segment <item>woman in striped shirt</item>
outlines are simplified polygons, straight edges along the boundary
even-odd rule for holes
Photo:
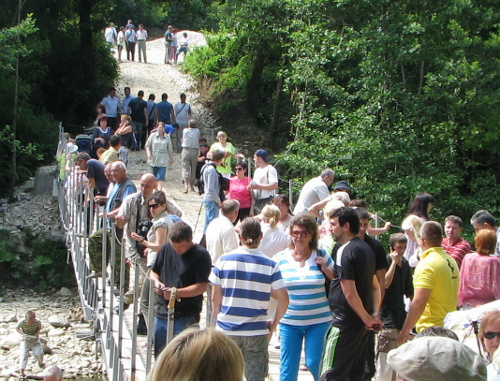
[[[280,380],[292,381],[297,380],[302,346],[304,340],[306,365],[316,381],[319,379],[319,366],[322,353],[324,338],[332,319],[325,288],[325,276],[330,280],[333,276],[333,262],[330,256],[320,249],[317,249],[318,239],[318,231],[314,216],[308,213],[301,213],[293,218],[290,223],[290,233],[292,240],[290,248],[277,254],[274,258],[282,274],[290,299],[288,308],[280,323],[281,352],[280,357]]]

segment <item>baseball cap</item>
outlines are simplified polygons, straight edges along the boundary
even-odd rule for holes
[[[255,153],[255,156],[261,157],[265,162],[268,162],[268,154],[266,150],[262,149],[258,149]]]

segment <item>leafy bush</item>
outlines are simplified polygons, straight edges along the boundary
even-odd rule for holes
[[[37,290],[44,291],[48,288],[70,287],[75,285],[72,266],[66,263],[67,250],[63,242],[46,239],[42,239],[35,237],[27,230],[26,230],[21,243],[17,244],[9,240],[6,240],[8,234],[2,234],[0,241],[0,279],[3,285],[16,286],[20,285],[28,287],[32,287]]]

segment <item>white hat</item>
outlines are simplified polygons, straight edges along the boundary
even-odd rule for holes
[[[78,146],[72,143],[67,143],[66,148],[67,148],[67,152],[71,154],[72,153],[74,153],[78,151]]]
[[[417,338],[389,352],[387,357],[387,361],[392,368],[399,376],[408,381],[431,381],[446,380],[475,381],[486,380],[486,364],[482,357],[463,344],[450,338],[433,336]]]

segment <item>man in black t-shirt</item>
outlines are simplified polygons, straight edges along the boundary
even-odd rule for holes
[[[172,286],[177,288],[177,297],[181,299],[175,303],[174,325],[173,332],[175,336],[185,329],[199,323],[203,299],[203,294],[206,290],[209,283],[208,278],[212,268],[211,258],[207,250],[192,241],[192,228],[184,222],[180,221],[172,225],[169,232],[169,241],[160,250],[152,268],[151,279],[154,285],[157,298],[154,327],[154,346],[155,358],[159,355],[166,344],[167,316],[167,307]]]
[[[147,102],[143,100],[144,95],[144,91],[140,90],[137,97],[131,100],[128,106],[128,113],[131,118],[131,124],[133,131],[132,147],[132,151],[139,151],[140,149],[143,129],[148,120]]]
[[[380,242],[367,234],[366,234],[370,221],[370,216],[366,209],[357,207],[355,210],[360,220],[360,227],[358,235],[371,249],[375,257],[375,273],[379,286],[381,295],[380,299],[382,303],[384,299],[385,291],[385,276],[387,268],[387,262],[385,250]],[[365,375],[363,379],[369,381],[375,374],[375,333],[371,332],[369,335],[369,341],[367,353]]]
[[[334,277],[331,284],[329,299],[330,308],[333,314],[332,326],[327,334],[321,369],[321,380],[362,380],[365,373],[366,356],[369,340],[369,332],[380,329],[383,325],[382,321],[377,317],[380,303],[380,293],[378,281],[375,276],[375,259],[372,251],[369,246],[358,237],[360,224],[358,216],[353,208],[341,208],[334,211],[330,217],[330,231],[335,240],[342,245],[338,250],[335,256]]]

